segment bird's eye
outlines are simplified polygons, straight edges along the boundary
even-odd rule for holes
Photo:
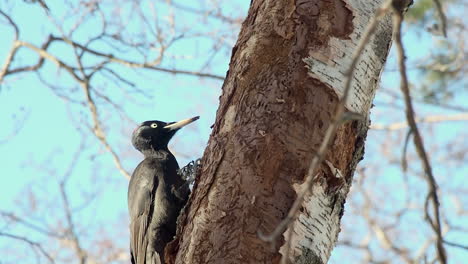
[[[149,126],[152,128],[156,128],[159,126],[155,123],[153,123]]]

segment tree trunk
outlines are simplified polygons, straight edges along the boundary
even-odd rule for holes
[[[188,205],[179,219],[178,236],[166,249],[166,259],[171,263],[278,263],[284,250],[285,237],[281,236],[273,247],[259,239],[258,232],[269,235],[286,216],[306,175],[310,162],[322,141],[343,91],[346,71],[350,64],[353,52],[370,18],[382,1],[356,0],[311,1],[307,0],[253,0],[232,53],[229,71],[225,80],[215,123],[202,163],[203,168],[198,178]],[[290,254],[291,260],[302,263],[326,263],[337,239],[344,203],[357,162],[362,159],[364,142],[368,126],[368,114],[391,41],[391,20],[386,16],[380,22],[356,69],[350,97],[346,104],[346,109],[366,116],[365,120],[348,122],[339,128],[323,163],[315,172],[319,178],[306,198],[296,220]]]

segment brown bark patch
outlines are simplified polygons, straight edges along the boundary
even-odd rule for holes
[[[333,36],[338,38],[345,39],[350,39],[349,35],[354,31],[353,22],[353,16],[351,11],[344,1],[340,0],[334,0],[334,13],[332,19],[332,32]]]

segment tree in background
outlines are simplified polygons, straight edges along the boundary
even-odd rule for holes
[[[135,119],[142,122],[142,115],[156,114],[179,111],[180,116],[192,112],[213,118],[218,91],[208,87],[220,87],[230,52],[243,16],[246,5],[220,1],[193,6],[176,2],[124,1],[120,3],[100,1],[78,2],[71,1],[55,7],[50,2],[48,12],[38,4],[8,2],[1,4],[2,26],[9,34],[12,46],[3,46],[1,55],[4,63],[0,70],[3,113],[15,113],[10,122],[17,126],[4,127],[1,142],[2,152],[21,160],[23,166],[15,170],[25,176],[14,205],[2,206],[3,225],[0,234],[6,263],[28,262],[36,257],[45,261],[60,263],[128,263],[127,215],[125,207],[126,179],[115,177],[117,168],[124,175],[133,168],[137,159],[129,146],[129,136]],[[345,214],[337,248],[333,251],[330,262],[341,262],[353,255],[353,262],[409,262],[438,259],[434,246],[436,237],[429,225],[420,225],[425,220],[427,191],[419,161],[411,144],[405,144],[411,136],[405,127],[403,102],[393,79],[399,74],[391,59],[383,78],[381,93],[377,92],[371,127],[367,141],[365,161],[358,167],[345,208]],[[463,41],[464,24],[456,2],[445,3],[448,39],[440,38],[441,26],[430,1],[422,1],[410,9],[411,23],[406,33],[407,41],[408,71],[417,109],[418,117],[438,182],[444,242],[450,261],[462,260],[465,253],[463,235],[467,203],[461,195],[464,187],[462,175],[466,146],[460,124],[442,122],[448,120],[466,120],[466,110],[462,106],[466,91],[460,88],[467,82],[463,79],[465,51]],[[46,120],[50,113],[41,114],[50,129],[47,134],[37,134],[31,149],[19,144],[28,141],[28,132],[40,107],[26,104],[10,96],[20,89],[25,101],[32,96],[46,104],[60,98],[65,102],[68,119],[55,129]],[[202,138],[176,142],[177,152],[189,159],[201,155],[208,132],[201,130]],[[185,94],[184,103],[192,106],[181,111],[180,102],[168,111],[162,102],[156,109],[153,104],[164,100],[164,94],[177,94],[177,89]],[[434,40],[458,49],[431,48],[431,40],[426,28],[435,33]],[[417,38],[409,32],[421,34],[418,44],[433,54],[413,52]],[[59,130],[72,143],[64,144],[53,132]],[[257,135],[261,141],[271,136],[266,129],[260,129]],[[440,78],[426,78],[431,69],[438,71]],[[279,99],[273,106],[281,107],[288,103]],[[108,194],[121,193],[120,202]],[[109,213],[112,204],[120,204],[116,210]],[[216,122],[215,132],[225,127]],[[259,109],[268,110],[269,105],[258,105]],[[47,150],[39,141],[54,147]],[[288,25],[278,24],[275,28],[282,29]],[[40,132],[41,125],[31,127]],[[453,96],[442,95],[450,90]],[[421,62],[417,58],[431,58]],[[350,121],[345,126],[358,122]]]

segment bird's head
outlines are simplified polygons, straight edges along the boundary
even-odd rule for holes
[[[168,123],[160,121],[155,120],[151,121],[146,121],[139,125],[134,131],[132,137],[132,143],[135,148],[144,154],[148,152],[149,153],[155,151],[163,150],[167,150],[167,146],[170,140],[179,129],[199,119],[199,116],[197,116],[192,118],[186,119],[176,122],[170,122]]]

